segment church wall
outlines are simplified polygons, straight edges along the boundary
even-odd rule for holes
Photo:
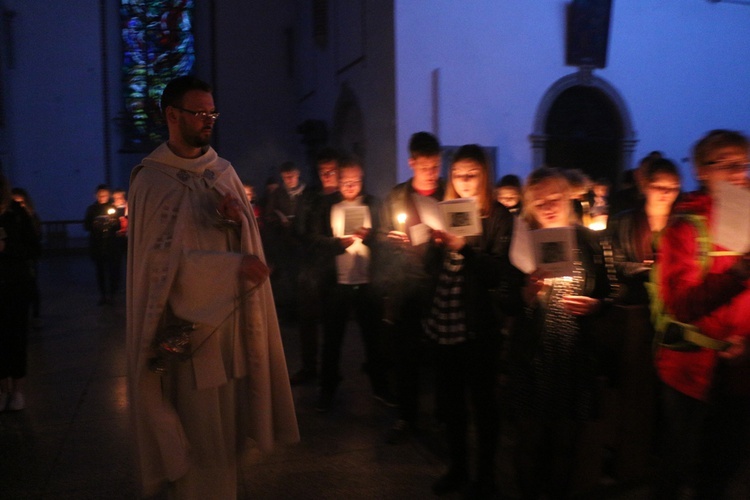
[[[401,0],[396,2],[396,41],[398,177],[403,180],[410,176],[406,161],[406,147],[409,135],[418,130],[432,130],[431,73],[439,68],[439,133],[442,143],[453,145],[474,142],[498,148],[498,176],[510,172],[525,176],[531,168],[531,146],[528,137],[532,131],[537,106],[547,89],[558,79],[578,70],[565,65],[565,9],[568,2],[557,0],[524,1],[520,0],[461,2],[460,9],[450,0]],[[618,90],[630,111],[638,142],[633,156],[636,160],[653,150],[661,150],[669,157],[680,162],[689,156],[690,145],[708,129],[723,127],[750,131],[750,95],[746,91],[750,68],[750,6],[722,3],[714,4],[699,0],[646,0],[639,2],[613,1],[607,68],[593,72]],[[694,177],[688,163],[682,163],[685,176]]]

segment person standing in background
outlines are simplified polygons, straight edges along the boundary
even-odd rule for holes
[[[33,285],[33,278],[28,262],[38,258],[40,254],[40,243],[31,218],[25,209],[17,202],[12,199],[10,187],[6,178],[0,173],[0,411],[8,410],[17,411],[25,408],[25,398],[21,388],[27,372],[27,353],[29,308]]]
[[[95,194],[96,201],[88,207],[84,219],[84,227],[89,233],[89,254],[95,265],[97,281],[100,297],[98,304],[103,305],[111,302],[119,287],[120,275],[120,261],[117,238],[117,233],[120,228],[120,222],[117,214],[117,210],[111,200],[111,192],[108,186],[101,183],[97,188]]]

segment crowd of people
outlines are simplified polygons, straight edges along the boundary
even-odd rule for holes
[[[149,496],[167,485],[174,498],[235,498],[238,446],[248,436],[264,450],[300,439],[290,385],[318,384],[317,412],[324,414],[339,405],[342,347],[350,318],[356,322],[364,349],[363,368],[375,399],[398,414],[384,440],[396,445],[418,434],[429,411],[442,424],[448,451],[446,470],[431,487],[436,496],[464,490],[472,498],[496,498],[503,492],[496,476],[501,424],[512,426],[515,478],[523,498],[566,498],[590,491],[604,472],[621,481],[650,480],[654,499],[677,499],[689,487],[696,498],[722,498],[750,449],[750,253],[715,237],[729,222],[720,216],[728,189],[739,189],[733,201],[747,207],[749,141],[741,132],[714,129],[696,142],[692,153],[699,191],[683,194],[680,168],[657,151],[649,155],[631,172],[632,184],[613,192],[609,179],[590,180],[582,171],[539,166],[524,180],[509,173],[496,182],[484,148],[470,143],[457,148],[441,178],[443,158],[438,137],[421,131],[410,136],[408,164],[412,175],[379,200],[367,191],[363,159],[332,148],[321,149],[315,161],[317,176],[306,183],[298,165],[285,161],[259,197],[209,145],[217,117],[210,86],[192,77],[181,77],[168,84],[161,101],[170,137],[133,171],[129,195],[101,184],[85,217],[102,305],[111,302],[119,286],[122,260],[127,254],[127,343],[129,390],[143,490]],[[0,321],[7,326],[0,335],[0,408],[21,409],[29,305],[35,296],[34,261],[39,256],[39,236],[29,199],[11,197],[9,185],[0,177]],[[289,374],[281,342],[278,317],[296,326],[301,354]],[[421,408],[425,374],[433,373],[434,407]],[[592,439],[593,422],[606,423]]]
[[[316,409],[323,413],[335,406],[343,334],[347,320],[354,318],[363,338],[365,368],[375,399],[397,408],[398,418],[385,440],[399,443],[420,430],[419,417],[428,409],[444,426],[450,456],[446,471],[432,486],[437,495],[464,489],[481,498],[496,494],[495,462],[502,410],[513,428],[515,476],[524,498],[559,498],[590,490],[605,473],[622,482],[652,481],[654,498],[678,498],[683,488],[693,488],[698,498],[722,498],[730,478],[746,457],[750,408],[746,339],[750,332],[742,304],[747,298],[748,253],[716,247],[710,240],[712,188],[721,181],[747,188],[748,140],[740,132],[716,129],[697,141],[693,154],[700,190],[683,194],[680,169],[660,152],[649,153],[630,174],[633,183],[613,192],[609,179],[590,180],[582,171],[539,167],[525,181],[507,174],[493,185],[488,161],[480,145],[462,145],[449,160],[446,180],[441,179],[441,148],[438,139],[425,131],[412,135],[409,146],[410,179],[392,189],[380,204],[365,191],[363,166],[358,158],[326,149],[318,160],[319,189],[299,183],[299,169],[291,164],[282,165],[282,184],[259,209],[268,256],[272,255],[272,281],[287,279],[299,300],[292,312],[299,322],[302,358],[292,384],[317,382],[320,391]],[[573,264],[567,275],[550,276],[543,266],[524,268],[521,243],[536,230],[569,228],[573,245]],[[482,225],[478,233],[463,237],[432,223],[430,202],[473,198]],[[683,339],[677,346],[665,341],[652,312],[654,301],[664,303],[672,325],[693,325],[720,344]],[[418,408],[426,364],[435,372],[435,408]],[[684,220],[692,211],[703,219],[699,238]],[[591,424],[605,420],[605,429],[592,439]],[[716,254],[704,270],[700,254]],[[670,283],[653,292],[653,283]],[[696,243],[705,237],[708,250]],[[472,417],[476,433],[468,432]]]

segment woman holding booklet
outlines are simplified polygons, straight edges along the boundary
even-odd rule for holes
[[[493,199],[486,156],[480,146],[472,144],[460,147],[453,156],[445,200],[464,199],[473,201],[474,210],[478,211],[481,222],[478,233],[463,236],[466,225],[460,220],[455,224],[448,224],[448,230],[434,230],[432,236],[436,244],[428,262],[428,269],[435,280],[431,303],[424,320],[425,333],[436,345],[438,412],[445,423],[449,447],[450,463],[448,471],[433,484],[433,491],[438,495],[460,490],[469,484],[467,448],[469,411],[468,404],[472,405],[476,423],[478,456],[475,462],[477,470],[472,493],[478,498],[491,497],[496,491],[494,476],[499,420],[496,392],[496,376],[500,345],[499,319],[495,314],[493,289],[507,288],[511,267],[507,257],[513,225],[513,217],[508,210]],[[453,216],[454,221],[463,217]]]
[[[536,254],[536,259],[527,270],[531,270],[521,294],[526,305],[525,312],[513,331],[510,355],[511,370],[510,379],[514,416],[518,427],[515,457],[517,475],[523,498],[537,498],[544,494],[556,498],[566,498],[574,488],[572,479],[579,467],[578,456],[584,424],[596,417],[600,379],[596,344],[590,323],[591,317],[599,311],[610,290],[610,282],[604,265],[602,252],[594,232],[575,223],[575,215],[570,196],[570,184],[561,170],[542,167],[533,171],[528,178],[523,201],[524,216],[530,232],[526,235],[514,234],[514,238],[526,239],[530,243],[525,253]],[[510,261],[517,263],[515,244]]]

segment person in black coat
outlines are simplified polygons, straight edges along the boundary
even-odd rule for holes
[[[27,370],[27,355],[29,306],[32,295],[34,280],[28,262],[40,256],[40,243],[31,218],[24,208],[11,198],[10,189],[6,179],[0,174],[0,411],[7,409],[16,411],[25,408],[24,396],[21,391],[22,382]]]
[[[438,413],[446,425],[450,463],[448,471],[433,484],[433,492],[439,495],[461,489],[469,483],[468,431],[469,415],[473,414],[475,420],[477,449],[475,482],[472,486],[474,498],[488,498],[496,493],[494,473],[499,427],[497,392],[497,376],[501,337],[501,319],[496,314],[502,304],[493,303],[511,274],[508,253],[514,218],[507,208],[493,200],[488,174],[488,162],[481,146],[470,144],[459,148],[453,157],[445,199],[474,198],[481,221],[481,233],[471,236],[458,236],[447,230],[433,232],[435,246],[428,261],[429,274],[434,278],[432,299],[424,323],[426,336],[435,343],[438,404]]]
[[[121,255],[117,233],[121,227],[116,208],[112,202],[110,188],[106,185],[102,184],[97,187],[95,196],[96,201],[87,208],[84,220],[84,227],[89,233],[89,247],[90,255],[95,264],[98,286],[100,294],[99,306],[109,303],[118,289],[121,275],[120,266]]]

